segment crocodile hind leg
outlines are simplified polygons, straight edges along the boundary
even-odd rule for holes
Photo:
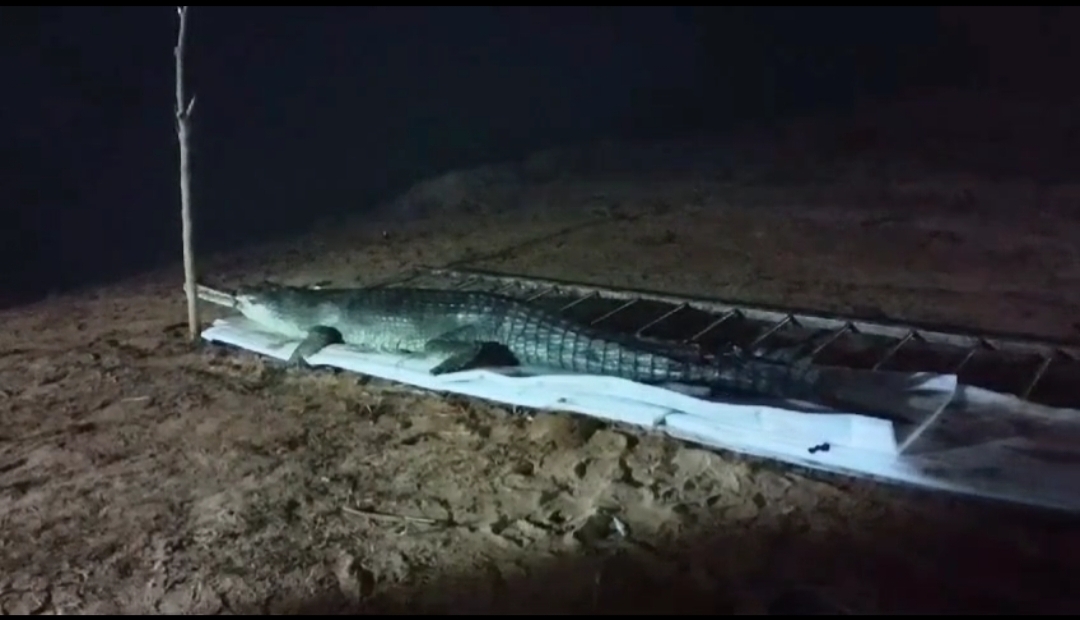
[[[517,364],[517,360],[506,347],[498,343],[459,341],[447,339],[436,339],[428,342],[424,349],[426,354],[442,354],[447,356],[443,361],[430,370],[430,374],[435,375],[440,375],[482,367],[497,367]]]
[[[334,344],[341,344],[343,340],[340,332],[333,328],[322,326],[316,326],[308,331],[307,335],[294,351],[287,362],[291,366],[301,368],[311,368],[306,359],[328,346]]]

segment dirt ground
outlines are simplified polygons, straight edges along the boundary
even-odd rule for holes
[[[5,613],[432,612],[616,613],[961,612],[1063,613],[1080,611],[1080,534],[1069,517],[803,472],[557,412],[511,412],[493,404],[428,395],[342,373],[286,371],[247,352],[186,344],[180,272],[171,270],[2,312],[0,337],[0,607]],[[1080,299],[1080,192],[1063,185],[1039,189],[952,180],[860,188],[850,183],[793,187],[714,181],[537,183],[522,192],[513,213],[477,201],[452,218],[428,216],[406,223],[336,222],[300,239],[206,260],[205,281],[225,285],[272,276],[287,281],[375,282],[420,265],[462,264],[517,273],[849,313],[948,323],[1076,340]]]

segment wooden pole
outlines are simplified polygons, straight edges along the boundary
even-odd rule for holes
[[[194,96],[189,100],[185,97],[183,75],[183,55],[185,42],[187,6],[178,7],[179,25],[177,44],[174,50],[176,79],[176,128],[179,144],[180,166],[180,185],[183,253],[185,285],[190,340],[194,342],[199,336],[199,326],[195,265],[192,244],[192,230],[189,149],[190,121],[195,101]]]

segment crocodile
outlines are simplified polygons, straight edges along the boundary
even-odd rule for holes
[[[828,373],[804,360],[786,361],[741,353],[733,349],[706,360],[692,348],[666,345],[593,327],[524,301],[495,293],[421,288],[306,288],[266,283],[238,288],[234,295],[234,307],[247,318],[269,331],[301,342],[288,361],[291,365],[307,366],[307,358],[328,345],[343,343],[364,351],[414,355],[442,359],[430,371],[434,376],[475,368],[517,364],[580,373],[614,376],[643,383],[704,385],[716,394],[796,399],[829,404],[830,380]]]

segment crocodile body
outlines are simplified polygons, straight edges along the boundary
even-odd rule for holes
[[[824,386],[821,371],[809,365],[729,354],[708,362],[686,351],[590,327],[524,301],[496,294],[420,288],[314,289],[273,285],[258,285],[236,291],[236,308],[252,321],[283,336],[303,340],[290,361],[298,363],[328,344],[343,342],[365,351],[438,356],[444,360],[431,371],[436,375],[480,366],[507,365],[492,359],[506,353],[517,363],[579,373],[615,376],[644,383],[677,383],[707,385],[717,392],[816,400]]]

